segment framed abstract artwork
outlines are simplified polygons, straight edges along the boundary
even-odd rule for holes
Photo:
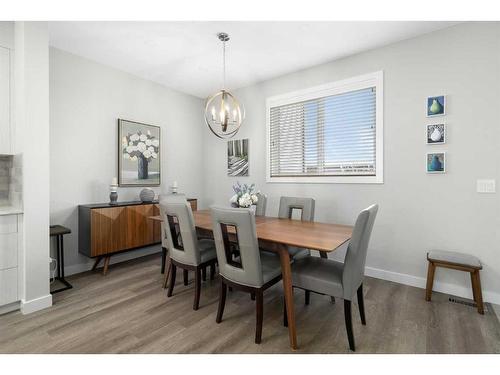
[[[442,144],[446,143],[446,125],[444,124],[430,124],[432,125],[427,125],[426,130],[426,132],[427,144],[431,145],[432,144]]]
[[[227,175],[236,177],[241,176],[249,176],[249,151],[248,147],[249,143],[249,139],[243,139],[239,140],[232,140],[228,141],[227,146]]]
[[[426,111],[427,117],[431,117],[444,116],[446,113],[446,97],[443,95],[439,96],[428,97],[426,101]]]
[[[137,122],[123,119],[118,119],[118,182],[119,186],[159,186],[161,182],[161,173],[160,164],[161,150],[160,127]]]
[[[427,173],[445,173],[446,171],[446,153],[444,152],[437,152],[435,153],[427,153],[426,158],[426,169]]]

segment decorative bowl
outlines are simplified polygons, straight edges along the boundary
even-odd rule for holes
[[[140,200],[143,202],[151,202],[154,200],[155,194],[154,190],[150,188],[145,188],[141,190],[140,195]]]

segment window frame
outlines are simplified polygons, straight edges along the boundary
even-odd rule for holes
[[[378,71],[367,74],[295,91],[271,97],[266,99],[266,181],[269,183],[362,183],[383,184],[383,157],[384,153],[383,140],[383,71]],[[271,136],[270,117],[271,108],[273,107],[291,104],[328,96],[341,94],[371,87],[376,87],[376,112],[375,145],[376,149],[375,156],[375,176],[286,176],[282,177],[276,176],[271,177],[271,164],[270,141]]]

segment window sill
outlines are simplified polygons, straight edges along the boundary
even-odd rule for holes
[[[303,183],[314,184],[383,184],[383,176],[379,175],[380,176],[320,176],[314,177],[310,176],[298,177],[267,177],[266,182],[269,183],[294,183],[299,184]]]

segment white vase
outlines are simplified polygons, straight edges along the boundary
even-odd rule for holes
[[[436,127],[433,132],[432,132],[430,137],[432,141],[436,142],[441,140],[442,136],[442,135],[438,128]]]

